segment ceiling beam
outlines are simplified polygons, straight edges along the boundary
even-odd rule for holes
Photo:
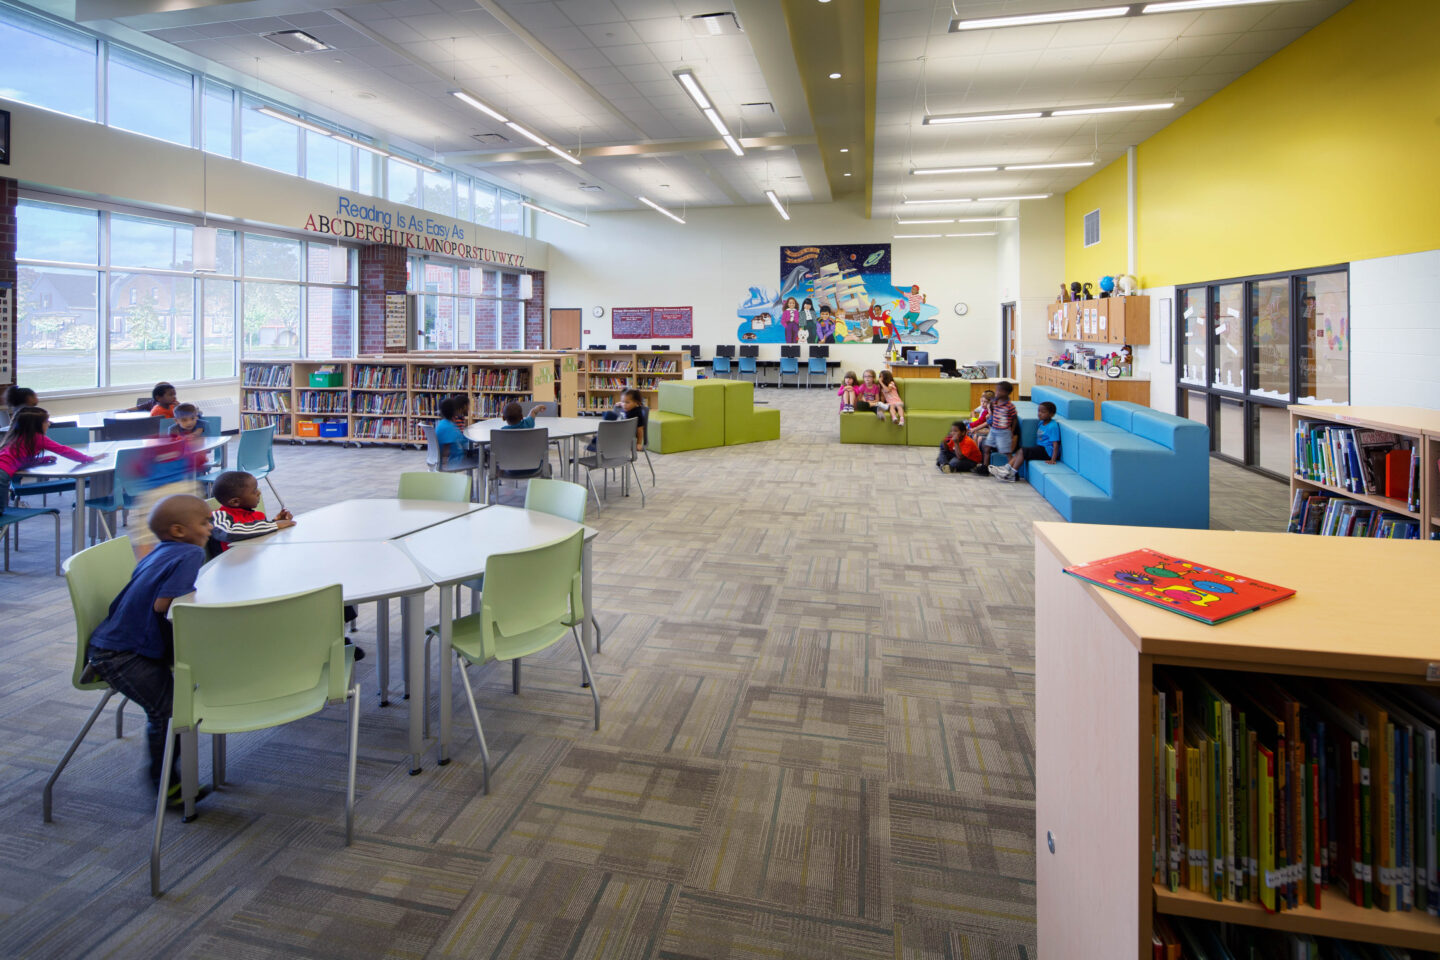
[[[686,139],[649,141],[640,143],[590,146],[579,150],[575,155],[582,159],[679,155],[726,151],[724,141],[718,139]],[[543,148],[529,148],[517,149],[503,148],[491,151],[469,151],[445,154],[444,161],[484,165],[523,162],[555,162],[555,156]],[[814,136],[767,136],[740,139],[740,143],[748,150],[781,149],[815,145]]]

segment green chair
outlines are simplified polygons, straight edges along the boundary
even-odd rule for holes
[[[151,896],[160,895],[160,855],[164,817],[177,733],[224,735],[273,728],[313,715],[329,704],[348,702],[348,767],[346,801],[346,846],[352,842],[356,761],[358,745],[360,684],[353,682],[353,661],[343,641],[343,595],[339,584],[267,600],[209,605],[177,603],[171,608],[174,627],[174,698],[157,798],[151,858]],[[224,779],[217,770],[217,784]]]
[[[525,509],[549,514],[583,524],[585,519],[587,496],[586,487],[566,481],[549,479],[531,480],[527,487]],[[595,650],[598,654],[601,650],[603,634],[593,611],[588,613],[595,634]]]
[[[486,586],[480,612],[453,622],[452,641],[482,757],[484,793],[489,793],[489,755],[466,665],[508,660],[518,664],[519,658],[545,650],[571,633],[579,651],[584,678],[589,682],[594,708],[594,728],[599,730],[600,702],[586,652],[575,626],[583,622],[582,563],[583,531],[577,530],[573,535],[548,546],[489,556],[486,566]]]
[[[403,472],[399,478],[398,498],[402,500],[428,500],[467,503],[471,501],[471,476],[466,472]]]
[[[43,820],[48,823],[52,821],[53,786],[115,692],[105,681],[89,674],[87,661],[90,637],[107,616],[112,602],[128,583],[136,565],[130,538],[123,536],[102,542],[70,557],[63,565],[76,625],[75,656],[72,671],[72,687],[82,691],[105,691],[47,781],[43,793]],[[123,712],[126,701],[123,696],[116,714],[116,738],[123,736]]]

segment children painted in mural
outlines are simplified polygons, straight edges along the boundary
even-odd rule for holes
[[[815,343],[821,343],[818,326],[818,315],[812,299],[807,297],[803,302],[800,309],[800,328],[803,335],[801,338],[802,342]]]
[[[875,410],[878,417],[882,419],[888,414],[892,423],[902,426],[906,425],[904,405],[899,393],[898,387],[890,370],[881,370],[878,376],[881,395],[880,402],[875,405]]]
[[[829,344],[835,343],[835,323],[829,305],[822,305],[820,309],[820,315],[817,325],[817,331],[820,343]]]
[[[962,421],[954,421],[945,439],[941,441],[936,463],[940,472],[957,473],[973,473],[982,461],[982,454],[977,444],[967,433],[966,424]]]
[[[852,371],[846,371],[842,380],[842,384],[836,393],[841,399],[840,413],[854,412],[859,383],[856,374]]]
[[[795,298],[786,298],[780,317],[784,335],[784,343],[794,343],[798,341],[798,334],[800,323],[800,313],[799,306]]]
[[[918,284],[911,286],[905,296],[905,303],[906,313],[902,316],[903,332],[908,333],[914,331],[917,325],[922,306],[926,303],[926,296],[921,294]]]

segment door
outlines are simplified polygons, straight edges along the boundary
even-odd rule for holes
[[[549,349],[579,349],[581,344],[580,332],[581,328],[581,309],[562,309],[558,308],[550,310],[550,332]]]
[[[999,308],[999,324],[1002,328],[998,338],[1002,345],[1001,352],[1001,363],[1004,368],[1001,372],[1001,377],[1020,377],[1020,341],[1018,332],[1015,328],[1015,304],[1002,304]]]

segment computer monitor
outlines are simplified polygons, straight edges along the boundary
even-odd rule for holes
[[[734,344],[723,344],[716,347],[715,356],[721,357],[732,358],[736,356],[736,349]]]
[[[759,346],[751,344],[740,345],[740,357],[758,358],[759,354]]]
[[[787,345],[781,345],[780,354],[783,357],[800,358],[800,345]]]
[[[650,344],[650,350],[655,351],[670,351],[670,344]]]
[[[902,360],[907,363],[911,362],[910,357],[911,353],[915,351],[917,348],[910,346],[904,346],[901,348]]]
[[[912,350],[908,357],[910,363],[918,365],[927,365],[930,363],[928,351]]]
[[[693,344],[682,344],[681,349],[690,353],[693,359],[698,360],[700,357],[701,348],[700,344],[691,343]]]
[[[588,345],[587,349],[592,350],[603,350],[607,349],[607,345],[603,344],[595,344],[593,343]]]
[[[637,350],[639,345],[635,344],[619,344],[617,349],[622,350]]]
[[[829,358],[829,345],[812,345],[809,349],[809,356],[814,357]]]

